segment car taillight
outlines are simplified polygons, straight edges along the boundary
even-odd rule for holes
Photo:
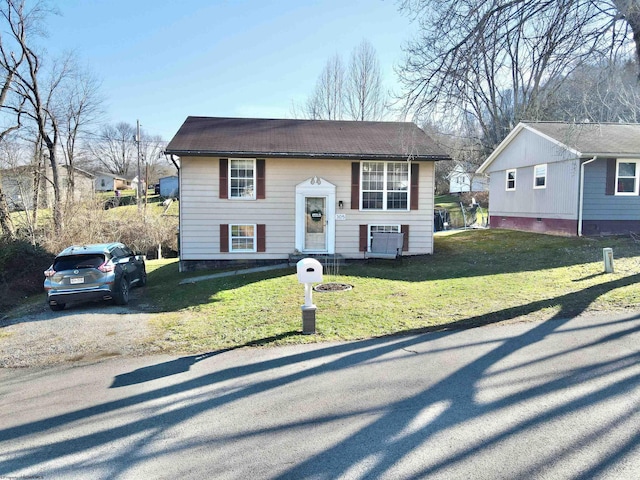
[[[52,277],[56,272],[51,266],[50,268],[44,271],[45,278],[46,277]]]
[[[108,262],[105,262],[98,267],[98,270],[105,273],[113,272],[115,270],[115,266],[107,261]]]

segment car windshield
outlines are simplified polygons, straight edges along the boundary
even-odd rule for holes
[[[96,268],[105,262],[105,256],[102,254],[81,254],[77,255],[64,256],[56,258],[53,267],[54,271],[61,271],[88,268]]]

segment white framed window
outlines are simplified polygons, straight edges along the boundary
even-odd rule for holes
[[[508,169],[510,170],[506,170],[506,190],[509,191],[515,191],[516,189],[516,169]]]
[[[371,225],[371,223],[368,227],[368,237],[367,250],[370,251],[373,237],[373,233],[401,233],[401,225],[385,224]]]
[[[361,209],[386,210],[409,210],[409,162],[361,162]]]
[[[547,164],[534,165],[534,172],[533,189],[542,189],[546,188],[547,172]]]
[[[229,191],[228,198],[233,199],[255,199],[256,173],[256,159],[229,159]]]
[[[256,224],[245,225],[233,224],[229,226],[229,252],[256,252]]]
[[[625,160],[618,159],[616,166],[616,186],[615,195],[639,195],[639,188],[640,160]]]

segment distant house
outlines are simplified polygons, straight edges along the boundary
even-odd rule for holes
[[[131,181],[124,178],[111,173],[97,172],[95,175],[95,191],[111,191],[127,189],[131,188]]]
[[[139,181],[137,176],[136,176],[131,180],[130,184],[130,188],[137,190]],[[141,185],[141,192],[144,192],[146,188],[146,183],[143,178]]]
[[[454,194],[468,192],[480,192],[487,191],[489,187],[488,175],[477,173],[472,165],[458,162],[451,171],[448,176],[450,184],[449,192]]]
[[[621,234],[640,230],[640,124],[604,124],[582,123],[526,122],[518,125],[478,169],[478,173],[487,173],[490,177],[490,227],[526,230],[567,235]]]
[[[179,180],[178,176],[168,176],[159,179],[159,186],[160,196],[167,198],[177,198],[179,195]]]
[[[37,181],[39,187],[38,198],[39,208],[49,208],[53,207],[54,194],[52,180],[51,166],[47,164],[44,168],[38,169],[32,166],[21,166],[2,170],[1,174],[3,191],[6,196],[9,209],[16,210],[32,209],[34,204],[34,186]],[[77,201],[94,196],[94,175],[79,168],[73,168],[74,200]],[[70,182],[69,167],[65,165],[58,165],[58,176],[60,188],[64,197],[68,194]]]
[[[361,258],[370,247],[373,232],[404,232],[404,252],[408,255],[429,254],[433,253],[434,161],[450,159],[424,132],[412,123],[188,117],[164,152],[180,157],[180,265],[182,270],[231,262],[272,263],[288,259],[291,254],[314,255],[341,255],[345,258]]]

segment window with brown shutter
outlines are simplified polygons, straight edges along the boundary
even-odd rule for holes
[[[256,159],[256,180],[257,184],[256,189],[256,199],[266,199],[265,172],[265,159]]]
[[[401,231],[404,235],[403,240],[403,246],[402,250],[404,251],[408,251],[409,249],[409,227],[411,227],[407,224],[403,224],[405,225],[401,225]]]
[[[415,163],[411,163],[411,176],[410,193],[411,197],[410,202],[410,210],[417,210],[419,207],[419,164]]]
[[[351,166],[351,204],[351,209],[359,210],[360,200],[360,162],[353,162]]]
[[[229,251],[229,225],[227,224],[221,224],[220,227],[220,252],[225,253]]]
[[[368,251],[368,225],[365,224],[361,225],[363,224],[359,225],[359,251],[364,252]]]
[[[606,161],[606,180],[605,195],[615,195],[616,185],[615,186],[616,170],[616,158],[607,158]]]
[[[219,199],[228,199],[228,159],[224,158],[219,158]]]
[[[266,225],[264,224],[258,224],[257,227],[257,252],[265,252],[266,250]]]

